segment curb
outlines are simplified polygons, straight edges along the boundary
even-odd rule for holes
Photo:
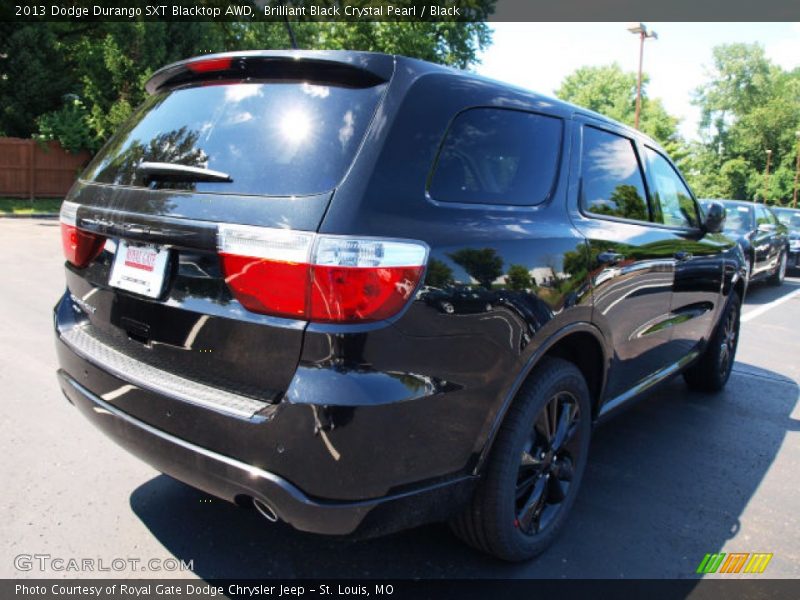
[[[0,214],[0,219],[32,219],[36,218],[41,219],[49,219],[53,218],[54,219],[59,217],[59,213],[51,213],[37,213],[15,214],[11,213],[7,214]]]

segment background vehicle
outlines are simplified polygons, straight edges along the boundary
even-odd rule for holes
[[[496,300],[496,295],[489,290],[479,287],[473,287],[462,285],[449,285],[442,288],[429,287],[422,290],[419,297],[423,299],[429,304],[448,314],[475,312],[489,312],[492,308],[492,302]]]
[[[367,53],[274,51],[208,56],[164,67],[147,83],[152,96],[89,166],[64,203],[62,222],[68,288],[55,309],[61,386],[70,401],[108,435],[164,472],[229,501],[253,505],[270,520],[283,519],[298,529],[330,534],[377,533],[448,518],[458,535],[474,546],[507,560],[528,559],[546,548],[566,522],[585,468],[592,426],[670,376],[682,372],[690,387],[714,392],[726,384],[735,356],[745,269],[738,246],[720,231],[725,211],[713,204],[703,218],[683,178],[659,146],[637,131],[570,105],[458,71],[406,58]],[[442,300],[467,291],[478,296],[467,301],[442,309]]]
[[[790,252],[788,230],[771,209],[762,205],[744,201],[728,200],[705,200],[700,201],[702,206],[706,207],[712,202],[718,202],[724,205],[726,209],[725,232],[737,238],[748,262],[749,281],[756,282],[765,280],[774,285],[781,285],[784,280]]]
[[[778,218],[780,222],[788,228],[789,244],[789,250],[787,268],[800,269],[800,210],[780,207],[774,207],[772,210]]]

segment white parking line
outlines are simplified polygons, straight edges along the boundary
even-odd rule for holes
[[[800,288],[792,292],[773,301],[763,305],[753,310],[749,311],[741,316],[741,322],[747,322],[763,314],[769,310],[787,301],[792,299],[800,294]]]

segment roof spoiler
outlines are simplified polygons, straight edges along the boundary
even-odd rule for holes
[[[352,87],[369,87],[388,81],[394,70],[394,56],[376,53],[335,51],[245,51],[203,55],[171,64],[160,69],[144,85],[148,93],[153,94],[159,90],[197,81],[236,80],[247,78],[292,81],[303,81]]]

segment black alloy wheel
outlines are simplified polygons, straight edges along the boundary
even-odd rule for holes
[[[550,399],[540,412],[522,455],[516,485],[516,515],[514,525],[527,535],[538,535],[553,522],[569,493],[574,473],[574,464],[581,459],[580,407],[576,398],[569,392],[559,392]]]
[[[485,464],[482,475],[470,504],[450,522],[456,535],[473,547],[507,561],[527,560],[540,554],[553,542],[565,524],[576,498],[587,460],[591,430],[591,397],[585,379],[576,365],[563,359],[547,357],[533,370],[509,407]]]

